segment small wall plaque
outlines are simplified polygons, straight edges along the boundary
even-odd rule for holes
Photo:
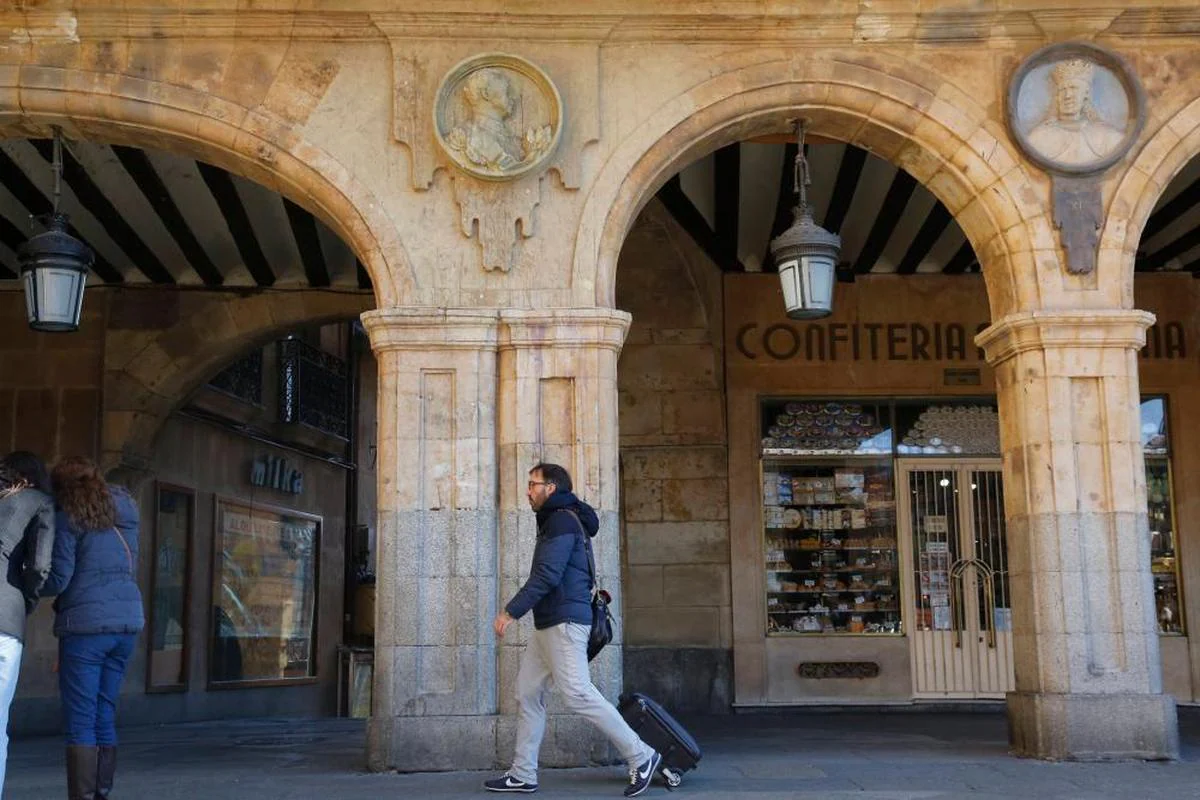
[[[801,662],[797,670],[799,677],[807,679],[866,679],[879,677],[880,667],[876,662],[860,661],[832,661],[830,662]]]
[[[966,385],[977,386],[981,384],[981,371],[977,368],[947,368],[943,370],[944,385],[951,386],[964,386]]]

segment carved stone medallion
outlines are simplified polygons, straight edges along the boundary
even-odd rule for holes
[[[1019,67],[1010,85],[1008,97],[1008,123],[1015,141],[1033,162],[1048,172],[1075,176],[1102,172],[1123,157],[1139,134],[1144,121],[1144,97],[1139,83],[1128,65],[1116,54],[1090,43],[1073,42],[1052,45],[1035,52]]]
[[[489,181],[508,181],[534,171],[547,163],[561,139],[563,126],[562,102],[556,87],[538,67],[516,56],[496,52],[471,57],[452,68],[440,85],[434,106],[434,133],[440,145],[455,165],[472,176]]]
[[[1014,140],[1032,162],[1051,174],[1053,184],[1053,220],[1059,230],[1068,272],[1079,276],[1094,273],[1100,228],[1102,220],[1100,175],[1127,153],[1145,124],[1144,95],[1136,76],[1125,62],[1114,53],[1090,43],[1076,42],[1051,45],[1032,54],[1017,70],[1008,89],[1007,120]]]

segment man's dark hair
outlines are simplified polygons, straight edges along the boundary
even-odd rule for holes
[[[557,491],[562,491],[569,492],[573,491],[572,480],[567,470],[563,467],[559,465],[551,463],[539,463],[530,469],[530,475],[534,472],[540,471],[544,481],[555,485]]]

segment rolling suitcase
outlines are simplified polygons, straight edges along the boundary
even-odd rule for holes
[[[663,760],[659,769],[670,790],[680,786],[683,773],[696,768],[702,754],[693,737],[667,712],[654,700],[640,693],[620,697],[618,708],[623,717],[640,738],[662,755]]]

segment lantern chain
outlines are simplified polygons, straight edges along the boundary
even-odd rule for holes
[[[795,194],[799,197],[799,210],[802,214],[808,208],[807,189],[811,182],[807,160],[805,156],[804,143],[807,120],[801,119],[797,121],[797,142],[798,146],[794,169]]]

